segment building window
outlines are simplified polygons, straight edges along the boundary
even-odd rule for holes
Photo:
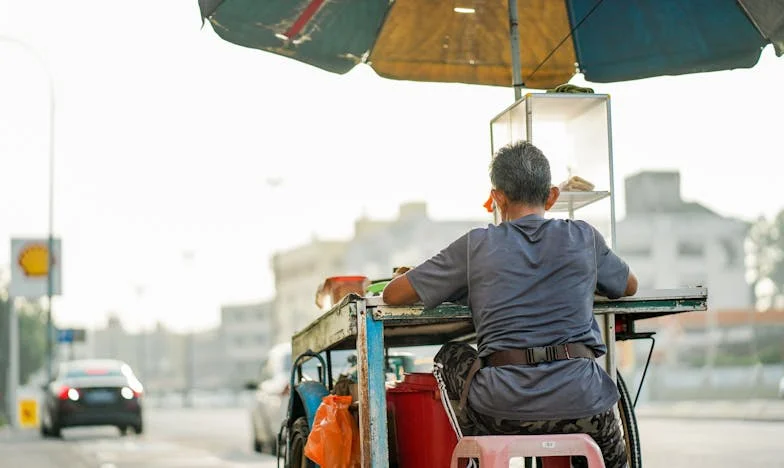
[[[703,256],[704,252],[704,247],[701,243],[693,241],[680,241],[678,244],[678,256],[695,257],[699,257]]]
[[[638,246],[624,247],[621,249],[619,249],[621,254],[624,256],[649,257],[651,256],[651,247],[648,245],[644,246]]]
[[[733,241],[729,239],[722,239],[720,243],[721,246],[724,251],[726,260],[725,263],[726,266],[739,266],[741,257],[739,253],[738,243]]]

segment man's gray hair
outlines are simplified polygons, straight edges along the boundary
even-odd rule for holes
[[[540,149],[526,141],[522,140],[505,146],[498,150],[490,165],[490,174],[491,182],[494,188],[503,192],[511,202],[523,203],[532,206],[541,206],[546,203],[551,187],[551,174],[549,162]]]

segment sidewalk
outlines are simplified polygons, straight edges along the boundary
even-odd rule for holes
[[[636,409],[637,418],[669,418],[692,419],[724,419],[777,422],[784,422],[784,400],[763,400],[731,401],[694,401],[672,402],[640,403]]]

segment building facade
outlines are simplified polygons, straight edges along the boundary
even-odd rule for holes
[[[362,217],[356,221],[354,237],[345,241],[315,241],[295,249],[275,254],[272,264],[276,288],[275,310],[277,342],[289,341],[293,333],[303,328],[322,313],[315,304],[316,291],[326,277],[340,275],[362,275],[374,279],[390,278],[395,266],[414,266],[435,254],[472,228],[487,225],[490,219],[469,221],[440,221],[429,218],[426,203],[407,203],[400,206],[398,217],[392,220],[376,220]]]
[[[274,273],[276,294],[274,302],[274,321],[275,325],[274,338],[275,343],[289,342],[293,333],[297,331],[321,314],[315,303],[316,292],[320,284],[328,277],[347,273],[343,260],[347,243],[343,241],[334,241],[314,240],[310,243],[290,250],[277,253],[272,257],[272,268]]]
[[[275,332],[275,322],[273,312],[273,302],[226,305],[221,307],[221,322],[219,333],[225,355],[226,383],[230,388],[239,388],[246,383],[258,379],[262,363],[273,343]]]
[[[152,394],[173,391],[181,391],[192,388],[205,390],[223,388],[227,375],[225,350],[219,334],[215,329],[191,334],[172,333],[159,323],[154,329],[130,334],[116,316],[110,316],[106,326],[92,331],[89,337],[89,352],[84,357],[116,359],[123,360],[129,364],[145,386],[146,391]]]
[[[747,222],[722,216],[698,203],[684,201],[681,197],[679,172],[643,172],[625,179],[626,217],[617,224],[617,252],[628,261],[639,280],[641,289],[666,289],[701,285],[709,287],[709,306],[712,310],[749,308],[753,302],[752,292],[745,278],[746,272],[744,244],[749,227]]]
[[[408,203],[400,206],[398,218],[388,221],[380,221],[363,218],[355,221],[355,235],[348,243],[344,258],[344,263],[347,270],[354,271],[374,279],[389,278],[396,266],[414,266],[428,259],[473,228],[487,226],[492,220],[490,216],[484,220],[466,220],[450,221],[434,220],[429,217],[426,203]]]

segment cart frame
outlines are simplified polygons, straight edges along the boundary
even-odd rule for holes
[[[304,329],[292,337],[292,356],[311,353],[326,354],[327,391],[332,387],[331,351],[355,349],[357,354],[359,415],[362,467],[387,468],[389,463],[385,377],[385,350],[392,347],[438,345],[451,341],[476,342],[471,312],[468,307],[447,303],[428,310],[421,306],[391,306],[384,304],[380,297],[362,297],[349,295]],[[594,304],[595,316],[614,316],[615,320],[610,323],[615,340],[652,338],[652,333],[637,333],[634,325],[640,320],[686,312],[707,310],[707,288],[699,288],[641,291],[635,296],[613,300],[597,297]],[[298,408],[306,414],[290,414],[286,424],[300,416],[310,416],[315,413],[314,399],[294,390],[291,397],[301,399],[290,404],[290,408]],[[605,369],[615,369],[615,353],[608,352],[603,358]],[[614,348],[614,343],[607,343],[608,349]],[[621,330],[615,334],[616,324]]]

